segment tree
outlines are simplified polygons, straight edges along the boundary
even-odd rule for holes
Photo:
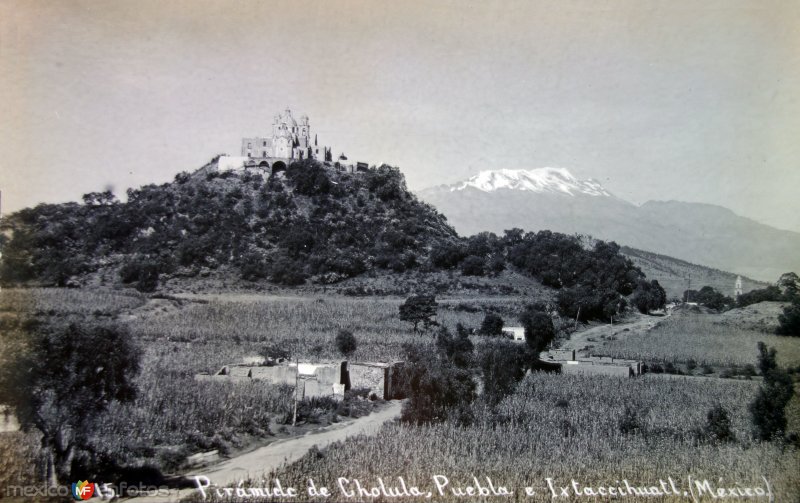
[[[781,275],[777,283],[777,285],[787,300],[791,300],[800,294],[800,278],[795,272],[789,272]]]
[[[270,342],[259,350],[259,354],[265,358],[265,363],[270,366],[273,365],[277,362],[288,360],[291,358],[291,350],[285,347]]]
[[[776,352],[774,348],[769,348],[762,342],[758,342],[759,358],[758,366],[763,378],[763,382],[756,397],[749,407],[755,434],[758,439],[765,441],[783,437],[787,423],[785,409],[794,392],[791,376],[785,370],[778,367],[776,360]]]
[[[424,295],[415,295],[407,298],[403,304],[399,306],[399,315],[401,320],[413,323],[413,331],[418,333],[418,325],[421,321],[425,329],[438,324],[431,318],[436,316],[437,304],[434,296]]]
[[[41,445],[47,456],[47,477],[50,481],[63,483],[70,479],[73,459],[79,454],[92,452],[89,440],[94,420],[107,409],[112,401],[127,402],[135,399],[136,389],[133,380],[140,367],[140,351],[132,344],[130,335],[122,328],[103,325],[79,325],[75,323],[58,327],[40,325],[33,327],[28,343],[20,346],[19,352],[7,360],[0,375],[0,401],[9,404],[15,411],[24,430],[35,428],[41,433]]]
[[[483,276],[485,272],[485,260],[481,257],[473,255],[468,256],[461,262],[460,269],[464,276]]]
[[[476,358],[478,366],[482,370],[483,380],[483,395],[488,404],[493,406],[500,402],[504,397],[512,393],[518,382],[524,377],[525,369],[525,356],[519,345],[510,341],[500,340],[493,340],[481,345]]]
[[[717,291],[712,286],[703,286],[699,291],[691,290],[684,291],[683,297],[691,300],[714,310],[721,311],[728,309],[734,305],[735,301],[730,297],[728,297]]]
[[[520,317],[520,321],[524,329],[526,343],[534,355],[534,358],[538,358],[539,352],[540,354],[555,337],[555,330],[550,315],[539,308],[534,306],[526,309]]]
[[[481,325],[480,332],[482,335],[495,336],[500,336],[503,332],[504,322],[501,316],[493,313],[487,313],[485,316]]]
[[[462,368],[468,368],[472,361],[474,345],[470,341],[466,332],[462,330],[457,333],[455,337],[450,334],[449,330],[445,327],[441,327],[437,335],[436,342],[436,346],[440,353],[457,367]]]
[[[638,281],[637,287],[632,296],[632,303],[641,313],[646,314],[653,310],[663,308],[666,302],[666,293],[656,279],[649,282],[642,279]]]
[[[405,380],[408,384],[408,400],[403,406],[401,417],[402,421],[420,425],[439,422],[452,418],[460,422],[466,422],[469,416],[468,407],[475,397],[475,383],[467,370],[458,368],[448,359],[439,354],[425,350],[418,346],[407,347],[406,364],[404,368]]]
[[[335,339],[336,346],[339,352],[346,357],[352,354],[357,348],[357,342],[352,332],[342,329],[338,333]]]
[[[778,315],[779,325],[776,330],[776,334],[781,335],[796,336],[800,336],[800,296],[797,296],[789,306],[784,307],[782,314]]]

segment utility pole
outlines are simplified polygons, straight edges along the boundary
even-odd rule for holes
[[[299,358],[296,358],[296,376],[294,394],[293,418],[292,424],[293,428],[296,424],[297,414],[297,404],[298,400],[297,399],[299,380]]]
[[[685,298],[685,303],[688,303],[690,298],[691,282],[691,278],[690,273],[689,276],[687,278],[688,283]]]

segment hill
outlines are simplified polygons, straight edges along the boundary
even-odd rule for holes
[[[257,289],[301,286],[323,288],[336,284],[335,289],[348,295],[395,294],[416,291],[525,295],[529,302],[540,299],[567,316],[584,320],[614,317],[631,304],[643,312],[663,306],[667,295],[656,282],[647,281],[641,270],[620,253],[618,245],[597,240],[589,244],[574,236],[546,231],[527,233],[515,228],[498,236],[487,232],[461,239],[432,206],[423,203],[407,190],[400,170],[385,166],[351,174],[312,160],[293,162],[287,169],[271,173],[245,169],[222,170],[213,162],[192,174],[180,172],[172,183],[129,190],[126,203],[118,201],[110,192],[84,194],[83,204],[42,205],[15,213],[2,220],[3,256],[0,273],[4,284],[75,286],[126,283],[144,292],[209,289],[239,289],[246,283]]]
[[[406,190],[404,178],[398,169],[383,165],[358,174],[344,173],[313,161],[294,162],[286,171],[267,177],[256,171],[216,171],[212,163],[193,174],[179,173],[171,183],[145,186],[128,192],[127,202],[119,202],[110,192],[84,195],[84,204],[41,205],[12,214],[3,220],[3,261],[0,270],[4,284],[25,283],[61,286],[87,284],[93,281],[134,283],[142,291],[151,291],[164,279],[207,277],[220,270],[227,270],[244,280],[267,280],[278,285],[297,285],[309,281],[320,284],[333,283],[375,268],[401,272],[427,262],[430,247],[459,240],[455,232],[436,211]]]
[[[563,168],[542,168],[529,170],[507,170],[485,171],[465,181],[418,191],[420,198],[432,204],[445,215],[458,232],[466,235],[484,231],[499,232],[514,227],[532,231],[547,229],[568,234],[582,234],[677,258],[689,262],[769,281],[773,281],[785,272],[800,269],[800,233],[779,230],[740,216],[725,208],[713,205],[672,201],[665,202],[651,201],[639,206],[614,196],[595,180],[579,180]]]
[[[657,280],[665,290],[670,299],[681,298],[684,291],[691,288],[697,290],[704,286],[710,286],[720,293],[731,297],[735,294],[733,290],[737,275],[732,273],[695,264],[671,257],[624,246],[621,246],[621,252],[631,260],[648,278]],[[767,287],[768,283],[757,281],[747,277],[742,277],[742,284],[744,292]]]

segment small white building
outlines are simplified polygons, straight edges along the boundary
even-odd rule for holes
[[[524,327],[504,327],[503,332],[507,335],[512,338],[513,341],[518,342],[525,342],[525,334]]]

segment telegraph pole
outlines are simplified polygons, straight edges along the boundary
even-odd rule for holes
[[[296,376],[294,394],[293,417],[292,426],[294,427],[296,425],[298,400],[297,398],[299,382],[299,357],[296,357]]]

